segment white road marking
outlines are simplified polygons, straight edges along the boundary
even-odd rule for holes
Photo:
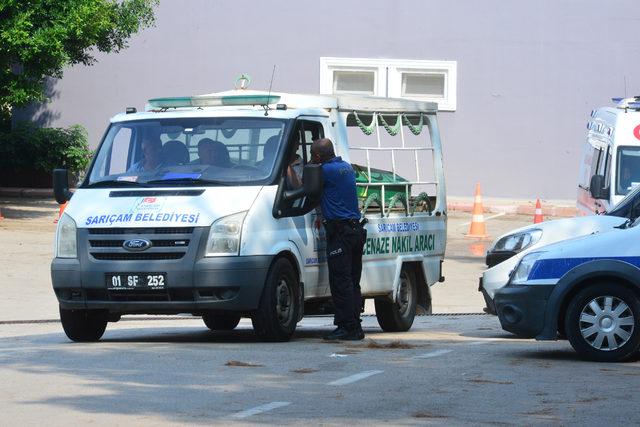
[[[416,356],[412,357],[415,359],[426,359],[435,357],[443,355],[451,352],[454,350],[446,349],[442,349],[434,351],[431,352]]]
[[[385,372],[381,370],[372,370],[370,371],[366,371],[356,374],[337,380],[331,382],[326,385],[331,385],[338,386],[350,384],[361,380],[374,375],[379,374]]]
[[[245,410],[231,415],[230,418],[242,419],[279,408],[290,405],[292,402],[272,402],[267,404],[266,404]]]
[[[329,356],[329,357],[336,358],[348,357],[348,355],[336,353],[334,353]]]
[[[496,342],[505,341],[504,339],[500,338],[483,338],[482,341],[474,341],[463,343],[466,345],[478,345],[491,343]]]

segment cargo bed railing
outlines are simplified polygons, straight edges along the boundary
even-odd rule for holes
[[[418,207],[426,205],[429,215],[434,209],[428,194],[424,192],[415,197],[411,197],[410,186],[435,186],[435,196],[437,197],[439,183],[435,181],[426,181],[421,179],[419,155],[420,152],[433,152],[432,158],[437,154],[434,146],[427,146],[407,147],[402,119],[413,134],[419,135],[424,125],[429,129],[430,138],[433,144],[432,122],[426,113],[411,113],[412,118],[419,114],[420,122],[417,126],[412,124],[409,120],[406,113],[397,113],[397,124],[392,128],[388,125],[382,116],[391,116],[393,113],[362,112],[366,115],[371,115],[372,119],[371,123],[366,127],[359,118],[357,111],[352,111],[356,121],[365,134],[375,133],[377,146],[373,147],[350,147],[351,150],[365,153],[368,182],[357,182],[357,187],[380,187],[380,196],[374,193],[363,201],[362,214],[364,216],[372,203],[375,202],[379,205],[381,216],[388,217],[397,204],[401,203],[407,216],[413,216]],[[391,161],[393,182],[372,182],[371,156],[372,152],[387,152],[391,154]],[[416,180],[410,181],[405,180],[397,181],[396,154],[403,152],[413,152],[413,159]],[[388,133],[393,136],[399,133],[401,138],[401,147],[384,147],[381,142],[380,127],[381,120]],[[399,193],[395,191],[387,206],[386,193],[390,186],[397,187],[404,186],[404,199],[397,197]],[[422,123],[425,118],[428,123]]]

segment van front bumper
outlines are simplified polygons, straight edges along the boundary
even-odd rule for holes
[[[556,285],[534,285],[530,286],[508,285],[497,291],[494,298],[495,307],[502,327],[505,330],[525,338],[533,338],[539,335],[543,330],[548,299]]]
[[[102,309],[117,314],[155,314],[200,313],[207,311],[229,311],[245,313],[257,309],[267,275],[273,256],[238,256],[203,258],[188,266],[184,263],[162,262],[138,262],[94,263],[83,269],[79,260],[55,258],[51,266],[51,274],[53,287],[61,307],[67,309]],[[161,290],[127,290],[115,292],[106,290],[106,273],[166,273],[166,288]]]

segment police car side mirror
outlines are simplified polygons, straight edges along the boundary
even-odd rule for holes
[[[304,192],[307,197],[314,198],[319,198],[322,192],[323,187],[322,174],[322,165],[318,164],[308,164],[304,166],[303,179],[303,184]]]
[[[62,204],[69,200],[73,194],[69,189],[69,175],[67,169],[53,169],[53,184],[54,196],[57,203]]]
[[[591,177],[589,190],[591,195],[594,199],[609,199],[609,188],[605,188],[606,181],[604,175],[595,175]]]

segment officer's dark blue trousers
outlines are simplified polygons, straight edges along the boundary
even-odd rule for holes
[[[360,315],[362,308],[362,298],[360,284],[363,249],[366,239],[366,230],[356,221],[335,220],[326,222],[325,227],[327,234],[327,247],[326,247],[330,287],[335,311],[334,324],[341,327],[351,330],[359,327]]]

